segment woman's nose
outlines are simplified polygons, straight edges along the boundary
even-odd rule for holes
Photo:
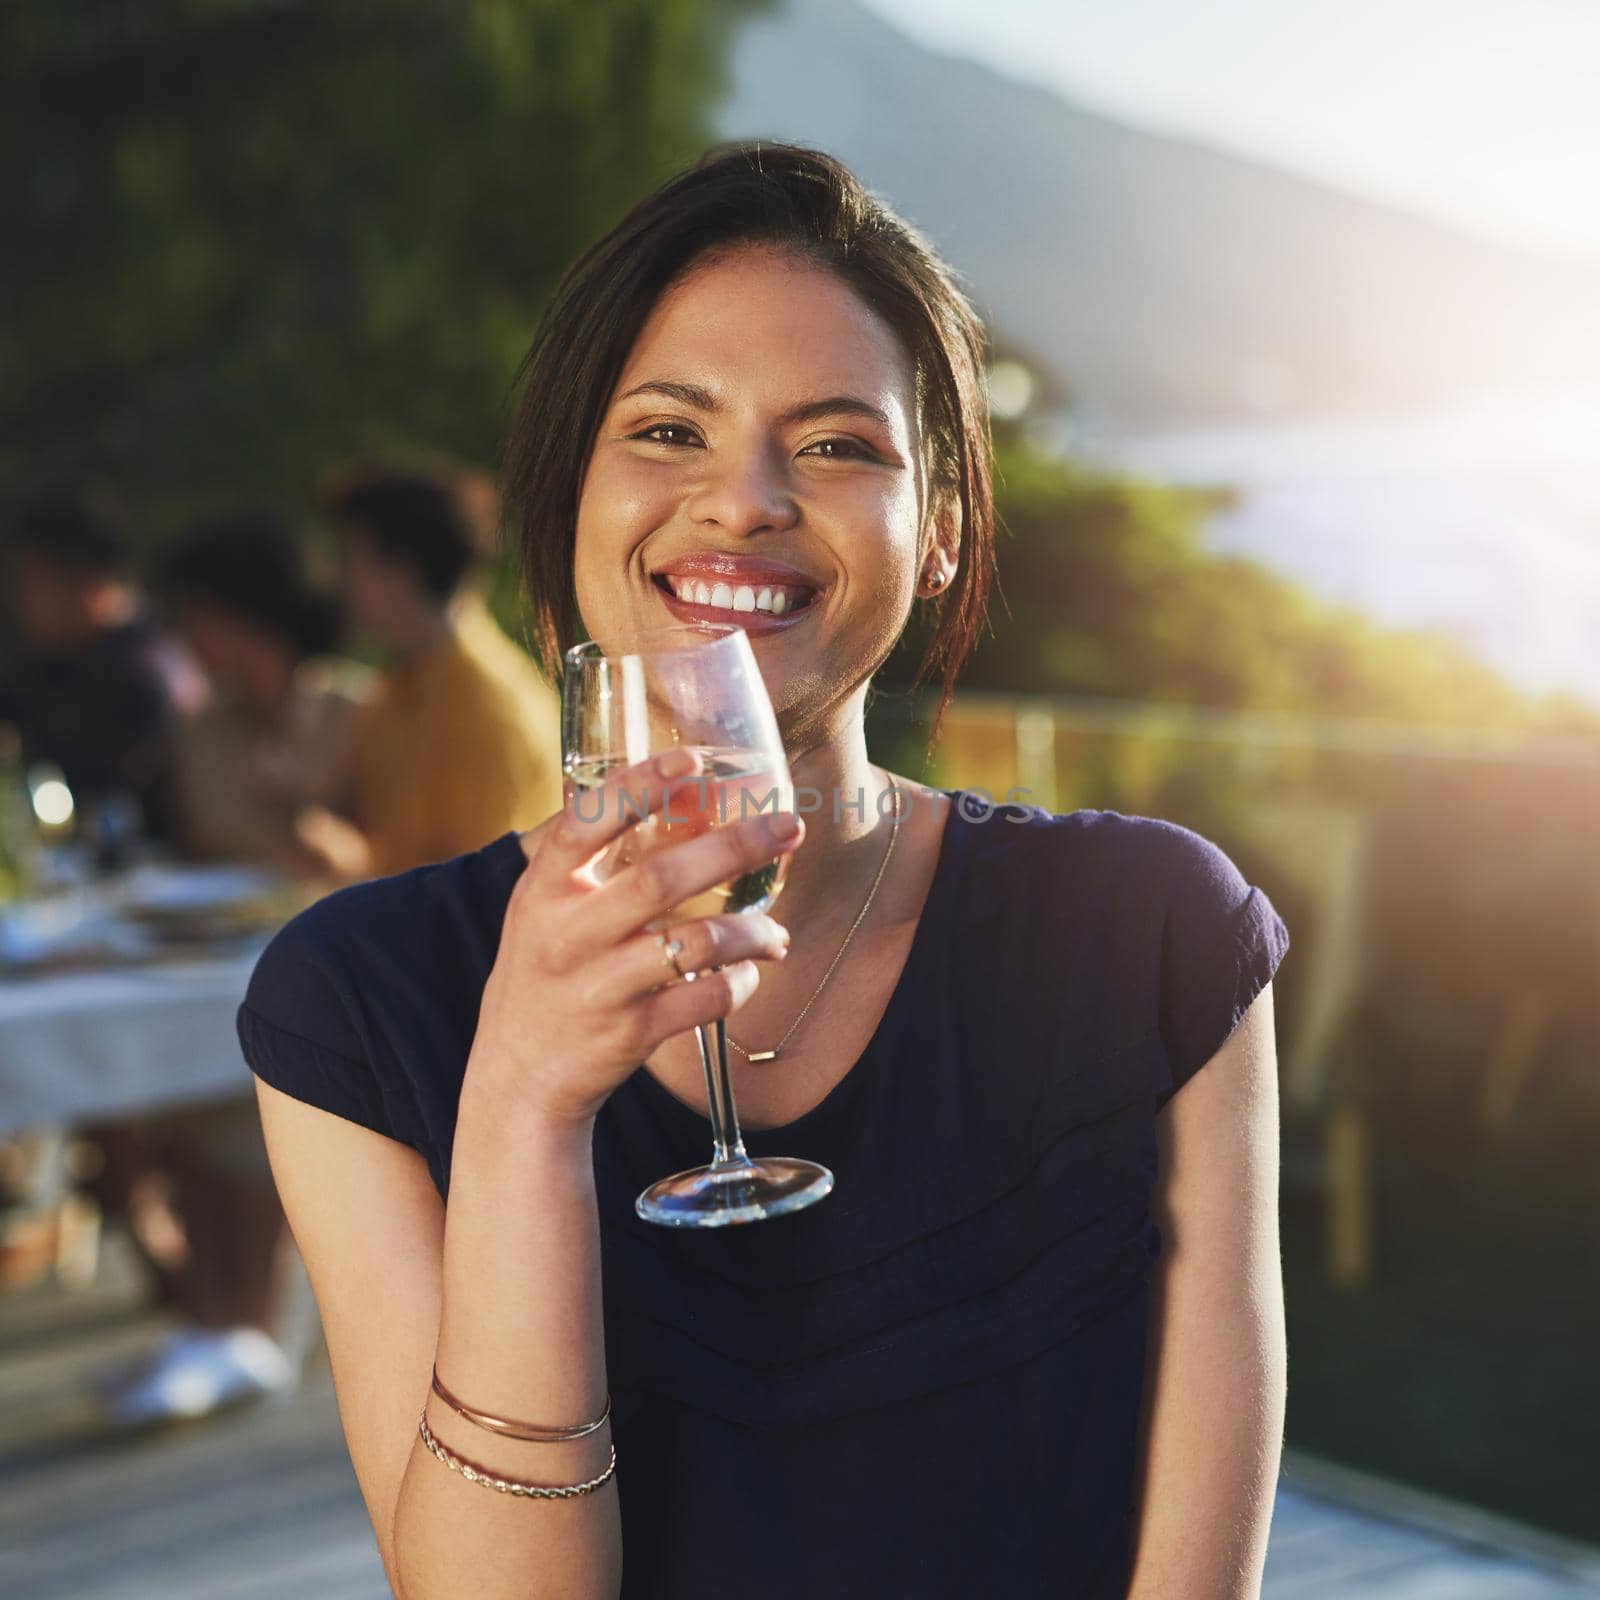
[[[696,525],[717,527],[727,535],[741,538],[761,531],[786,528],[794,522],[796,506],[785,477],[785,462],[765,449],[711,455],[704,478],[692,493],[686,509]]]

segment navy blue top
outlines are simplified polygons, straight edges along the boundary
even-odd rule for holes
[[[875,1034],[856,1064],[816,1108],[784,1127],[745,1133],[749,1152],[818,1159],[836,1174],[835,1192],[811,1209],[748,1226],[704,1231],[663,1229],[636,1218],[633,1199],[649,1182],[709,1159],[709,1122],[641,1068],[612,1094],[594,1126],[606,1351],[625,1553],[624,1600],[698,1600],[712,1593],[969,1600],[974,1595],[1122,1600],[1128,1580],[1134,1457],[1145,1353],[1148,1277],[1162,1240],[1147,1206],[1156,1174],[1155,1115],[1218,1049],[1289,948],[1283,920],[1214,843],[1174,823],[1106,811],[994,810],[955,790],[938,863],[905,967]],[[338,892],[290,923],[261,958],[238,1021],[249,1066],[279,1090],[415,1147],[445,1194],[460,1085],[508,897],[525,861],[515,834],[468,856]]]

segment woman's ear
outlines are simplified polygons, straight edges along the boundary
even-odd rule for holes
[[[952,496],[943,496],[934,511],[933,536],[921,562],[915,591],[918,598],[932,598],[946,591],[952,585],[959,563],[962,514],[959,501]]]

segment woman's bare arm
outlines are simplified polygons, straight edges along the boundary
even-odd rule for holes
[[[318,1296],[345,1434],[391,1587],[404,1600],[449,1596],[614,1597],[620,1584],[620,1534],[615,1479],[587,1496],[551,1501],[503,1496],[467,1482],[426,1453],[416,1430],[436,1354],[448,1384],[471,1403],[553,1426],[598,1416],[606,1396],[597,1223],[588,1131],[492,1124],[463,1107],[449,1220],[420,1155],[396,1143],[259,1084],[258,1092],[279,1191]],[[560,1484],[595,1478],[609,1459],[610,1427],[566,1445],[504,1441],[469,1425],[433,1398],[428,1412],[431,1431],[451,1452],[513,1480]],[[446,1279],[456,1291],[445,1308]]]
[[[448,1208],[440,1202],[422,1158],[402,1145],[261,1085],[259,1094],[275,1176],[322,1311],[346,1436],[392,1588],[401,1599],[613,1600],[621,1585],[621,1532],[616,1478],[585,1495],[553,1500],[502,1495],[451,1470],[418,1439],[417,1415],[426,1402],[430,1429],[447,1450],[500,1479],[559,1487],[598,1478],[610,1457],[611,1426],[564,1444],[511,1441],[467,1422],[428,1391],[435,1360],[446,1385],[475,1409],[549,1428],[597,1418],[606,1398],[598,1216],[592,1155],[594,1120],[608,1097],[664,1039],[732,1011],[755,991],[758,959],[782,959],[786,933],[762,914],[724,914],[671,924],[694,984],[664,981],[661,943],[647,926],[677,905],[798,843],[799,820],[769,816],[742,820],[652,854],[597,885],[585,866],[638,812],[610,802],[588,821],[566,810],[523,837],[528,863],[510,895],[494,964],[484,988],[456,1117]],[[623,775],[601,791],[609,802],[657,776],[651,808],[665,802],[659,779],[699,768],[694,754],[674,751]]]
[[[1150,1329],[1138,1483],[1135,1558],[1129,1600],[1254,1600],[1259,1595],[1281,1452],[1286,1397],[1287,1359],[1278,1217],[1279,1121],[1273,999],[1270,983],[1256,999],[1222,1049],[1175,1095],[1157,1120],[1160,1166],[1152,1213],[1163,1231],[1164,1249],[1152,1276]]]

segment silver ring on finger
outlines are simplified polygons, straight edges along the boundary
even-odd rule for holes
[[[679,964],[678,957],[685,950],[681,940],[671,937],[664,933],[659,933],[656,939],[664,960],[672,969],[678,978],[687,980],[689,976]]]

